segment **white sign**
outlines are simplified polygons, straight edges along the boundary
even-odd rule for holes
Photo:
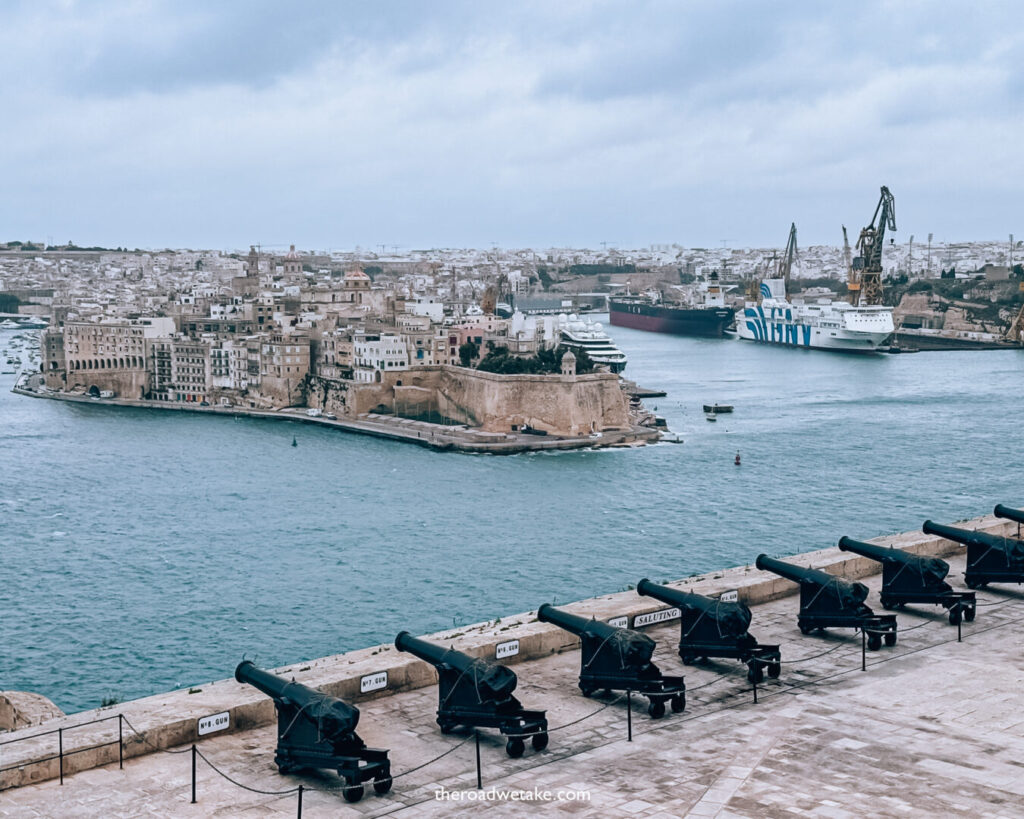
[[[520,646],[519,640],[512,640],[510,641],[497,644],[495,654],[496,659],[500,659],[517,655],[519,654]]]
[[[388,677],[386,671],[363,676],[360,682],[360,689],[361,693],[368,693],[374,691],[383,689],[387,687]]]
[[[680,609],[674,607],[636,616],[633,622],[634,628],[642,627],[677,619],[681,617]]]
[[[608,620],[608,625],[618,628],[628,628],[628,616],[618,616],[620,617],[615,617]]]
[[[718,599],[722,602],[738,602],[738,590],[730,590],[722,593]]]
[[[230,712],[222,712],[198,719],[198,735],[201,736],[224,730],[230,727]]]

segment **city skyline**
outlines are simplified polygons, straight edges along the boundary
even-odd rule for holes
[[[5,12],[0,63],[14,80],[0,92],[8,116],[2,121],[5,238],[136,247],[246,247],[253,242],[304,247],[582,247],[651,245],[759,247],[782,245],[789,222],[797,222],[802,244],[841,244],[841,223],[853,236],[869,221],[882,183],[896,195],[897,243],[934,233],[937,240],[998,239],[1017,232],[1013,184],[1024,168],[1013,138],[1021,129],[1022,72],[1012,58],[1024,44],[1008,4],[864,4],[817,8],[795,2],[767,7],[754,3],[520,5],[498,9],[451,2],[424,6],[397,2],[382,9],[309,3],[287,12],[271,4],[136,4],[114,14],[109,4],[18,5]]]

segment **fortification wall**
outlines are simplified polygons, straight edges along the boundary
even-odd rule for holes
[[[87,391],[94,386],[100,391],[107,390],[113,391],[118,397],[133,399],[142,399],[148,389],[149,375],[145,369],[122,369],[118,370],[74,370],[66,371],[66,384],[57,378],[56,374],[47,374],[47,387],[72,391],[79,389]]]
[[[527,425],[553,434],[571,436],[588,434],[594,431],[629,429],[628,400],[620,388],[618,377],[610,372],[571,376],[553,375],[501,375],[447,365],[384,374],[380,384],[353,385],[349,405],[355,414],[377,411],[394,412],[403,416],[435,412],[461,423],[490,432],[504,432]]]

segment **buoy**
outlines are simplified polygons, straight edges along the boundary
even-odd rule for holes
[[[294,447],[297,447],[297,439],[294,437],[291,445]],[[737,464],[738,462],[738,455],[737,457]]]
[[[735,454],[734,464],[738,466],[741,465],[741,459],[740,454],[737,450],[736,456]]]

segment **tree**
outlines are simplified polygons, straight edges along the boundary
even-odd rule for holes
[[[473,361],[479,353],[479,346],[472,341],[468,341],[459,346],[459,351],[460,361],[463,367],[471,367]],[[507,354],[507,348],[504,348]]]

